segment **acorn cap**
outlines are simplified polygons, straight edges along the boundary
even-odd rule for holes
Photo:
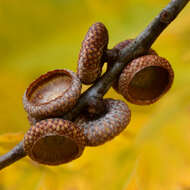
[[[81,84],[80,80],[75,73],[69,70],[63,69],[65,70],[56,70],[45,73],[47,74],[42,75],[32,83],[30,85],[27,89],[24,95],[23,100],[24,108],[28,114],[37,119],[38,118],[42,119],[46,118],[50,116],[55,117],[61,116],[64,113],[70,110],[76,103],[80,95],[81,91]]]
[[[96,117],[93,119],[89,117],[85,114],[80,115],[75,121],[75,124],[83,129],[84,129],[84,133],[87,140],[86,141],[86,145],[89,146],[97,146],[102,144],[109,140],[113,139],[116,136],[124,130],[130,121],[131,113],[128,107],[123,101],[119,100],[108,99],[104,99],[104,100],[106,107],[107,112],[104,114],[98,117],[99,118]]]
[[[122,72],[119,78],[118,83],[118,89],[119,93],[123,95],[125,99],[131,102],[132,103],[142,105],[151,104],[158,100],[159,98],[169,90],[172,84],[174,77],[174,73],[171,66],[168,61],[164,58],[160,57],[156,55],[146,55],[135,59],[126,66]]]
[[[115,49],[116,49],[120,51],[131,43],[134,39],[129,39],[124,41],[123,41],[117,44],[112,48]],[[115,91],[119,93],[118,88],[118,84],[119,76],[114,82],[112,85],[112,87],[113,87]],[[158,55],[156,51],[151,48],[146,52],[145,51],[145,55]],[[110,66],[114,63],[109,63],[108,66],[109,69],[109,65]]]
[[[40,163],[50,165],[56,165],[69,162],[81,156],[84,150],[85,138],[83,134],[83,129],[77,128],[75,124],[69,121],[61,119],[55,119],[51,119],[43,120],[37,123],[28,130],[24,137],[24,149],[25,151],[31,159]]]
[[[30,124],[30,125],[34,125],[39,121],[30,115],[27,115],[27,118]]]
[[[108,39],[108,32],[103,23],[97,22],[90,27],[82,43],[82,46],[80,50],[78,61],[77,74],[81,81],[85,84],[92,84],[101,74],[104,61],[103,61],[105,50],[107,49]]]

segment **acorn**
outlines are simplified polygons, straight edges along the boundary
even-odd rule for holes
[[[90,27],[82,43],[82,46],[80,50],[78,61],[77,74],[83,84],[90,84],[94,83],[97,78],[100,77],[102,71],[102,67],[104,62],[105,51],[107,50],[108,40],[108,32],[106,28],[103,23],[97,22]]]
[[[30,124],[31,125],[35,125],[38,121],[38,120],[30,115],[27,115],[27,118]]]
[[[171,86],[174,78],[174,73],[171,66],[168,61],[164,58],[160,57],[156,55],[146,55],[135,59],[130,62],[124,69],[119,77],[118,82],[118,92],[127,100],[132,103],[140,105],[146,105],[151,104],[155,102],[170,89]]]
[[[112,48],[115,49],[119,51],[120,51],[124,48],[128,46],[134,39],[129,39],[125,40],[117,44]],[[145,55],[158,55],[156,51],[151,48],[146,52],[145,51]],[[118,84],[119,76],[114,82],[112,85],[112,86],[116,92],[118,92],[119,94],[118,88]],[[108,70],[114,63],[115,62],[111,63],[113,62],[108,62]]]
[[[112,139],[124,130],[130,121],[131,113],[128,107],[123,101],[119,100],[108,99],[104,99],[104,103],[106,107],[106,113],[94,118],[90,117],[89,118],[87,114],[82,114],[76,119],[74,123],[79,127],[83,129],[84,129],[84,135],[86,138],[86,146],[97,146],[102,144]]]
[[[37,79],[33,82],[30,85],[25,92],[23,99],[24,108],[28,114],[32,117],[36,119],[44,119],[50,117],[57,117],[61,116],[72,108],[76,103],[80,95],[81,91],[81,84],[80,80],[75,73],[69,70],[65,69],[61,70],[56,70],[45,73],[47,74],[42,75]]]
[[[53,165],[57,165],[69,162],[81,156],[84,150],[85,140],[83,129],[79,128],[73,123],[70,121],[56,118],[54,119],[49,119],[43,120],[37,123],[30,128],[27,132],[24,137],[24,149],[28,156],[33,160],[37,162],[42,164]]]

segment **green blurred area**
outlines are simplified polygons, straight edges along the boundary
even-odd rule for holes
[[[92,190],[97,189],[158,190],[185,190],[190,188],[190,155],[189,151],[190,139],[190,35],[190,6],[188,5],[179,16],[158,39],[153,46],[160,56],[166,57],[172,65],[175,72],[175,79],[172,89],[158,102],[150,106],[136,106],[129,104],[132,111],[132,119],[127,129],[118,137],[104,145],[94,148],[87,148],[81,158],[68,164],[55,167],[50,167],[39,165],[27,158],[20,161],[0,172],[0,190],[20,190],[24,189],[33,190]],[[81,43],[90,25],[98,21],[104,22],[109,32],[109,49],[117,43],[126,39],[136,37],[169,1],[161,0],[154,1],[150,0],[69,0],[0,0],[0,109],[0,154],[5,153],[21,140],[24,134],[28,130],[29,126],[22,104],[22,97],[27,86],[41,74],[53,69],[66,68],[75,71]],[[118,99],[124,99],[111,89],[106,96]]]

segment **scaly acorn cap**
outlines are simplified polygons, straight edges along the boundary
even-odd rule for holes
[[[81,91],[81,84],[80,80],[75,73],[69,70],[65,69],[61,70],[56,70],[45,73],[47,74],[42,75],[37,79],[33,82],[30,85],[25,92],[23,99],[24,108],[28,114],[37,119],[44,119],[50,117],[58,117],[62,115],[64,113],[70,110],[76,103],[80,95]]]
[[[83,129],[78,128],[75,124],[69,121],[55,118],[56,119],[51,119],[43,120],[37,123],[28,130],[24,137],[24,149],[30,158],[35,161],[42,164],[52,165],[56,165],[69,162],[81,156],[84,150],[85,138],[83,133]]]
[[[128,107],[123,101],[119,100],[108,99],[104,99],[104,100],[106,107],[107,112],[104,114],[98,117],[99,118],[95,117],[94,119],[85,114],[80,115],[75,121],[74,123],[81,128],[84,129],[84,134],[87,140],[86,141],[86,146],[97,146],[102,144],[109,140],[113,139],[116,136],[124,130],[130,121],[131,113]]]
[[[78,61],[77,74],[81,81],[85,84],[92,84],[101,74],[104,61],[103,61],[105,50],[107,49],[108,41],[108,32],[106,28],[103,23],[97,22],[90,27],[82,43],[82,46],[80,50]]]
[[[160,57],[156,55],[147,55],[140,57],[133,60],[125,67],[120,76],[118,82],[118,92],[127,100],[132,103],[140,105],[146,105],[154,103],[156,101],[169,90],[172,84],[174,77],[174,73],[171,66],[168,61],[164,58]]]
[[[27,115],[27,118],[31,126],[36,124],[38,121],[39,120],[35,120],[37,119],[31,116],[32,115]]]
[[[120,51],[124,48],[128,46],[133,40],[134,39],[128,39],[126,40],[125,40],[117,44],[112,48],[115,49],[116,49]],[[156,51],[151,48],[146,52],[145,51],[145,55],[158,55]],[[113,84],[112,83],[112,87],[113,87],[115,91],[119,93],[118,90],[118,84],[119,76]],[[108,63],[108,69],[109,67],[110,66],[114,63]]]

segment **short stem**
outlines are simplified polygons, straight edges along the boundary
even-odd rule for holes
[[[111,49],[107,49],[106,52],[106,61],[104,62],[112,63],[116,61],[119,55],[119,50],[115,48]]]

